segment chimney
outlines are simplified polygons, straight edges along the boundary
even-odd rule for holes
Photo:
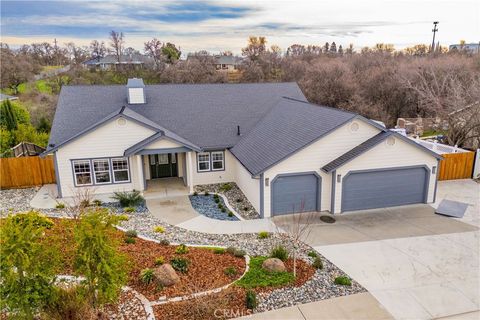
[[[128,103],[131,104],[145,104],[146,102],[145,91],[145,86],[142,79],[136,78],[130,78],[132,79],[128,79],[127,85],[127,89]]]

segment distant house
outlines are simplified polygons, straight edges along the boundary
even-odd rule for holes
[[[149,56],[138,54],[134,54],[130,55],[124,55],[120,56],[120,63],[118,60],[116,55],[108,55],[102,58],[96,58],[88,60],[82,63],[85,68],[93,69],[108,70],[116,69],[120,67],[124,68],[127,67],[137,69],[141,69],[148,65],[153,65],[154,63],[153,59]]]
[[[480,53],[480,43],[471,43],[467,44],[454,44],[449,46],[449,51],[465,51],[471,53]]]
[[[10,101],[14,100],[18,100],[18,97],[8,95],[0,93],[0,102],[3,102],[5,100],[10,100]]]
[[[231,71],[229,72],[237,71],[239,66],[242,62],[242,58],[234,56],[218,55],[220,56],[215,56],[216,61],[215,64],[217,70],[226,71]]]

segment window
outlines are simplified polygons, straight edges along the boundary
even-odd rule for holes
[[[150,165],[155,165],[156,161],[155,163],[156,159],[155,161],[155,155],[149,155]]]
[[[158,164],[162,165],[163,164],[169,164],[168,158],[168,154],[158,154]]]
[[[171,163],[174,164],[176,163],[176,153],[172,153],[171,156]]]
[[[95,159],[97,160],[93,160],[93,164],[95,181],[96,184],[104,184],[109,183],[111,182],[110,169],[110,164],[109,159]]]
[[[198,170],[199,172],[210,171],[210,153],[206,152],[204,153],[198,153],[197,156]]]
[[[129,173],[128,160],[125,158],[113,158],[112,161],[113,176],[114,180],[115,183],[122,182],[127,182],[130,180]]]
[[[212,170],[215,171],[220,170],[224,170],[224,155],[222,151],[216,151],[218,152],[213,152],[211,153],[212,163]]]
[[[89,160],[75,160],[77,161],[73,161],[74,175],[75,179],[75,183],[77,186],[90,185],[92,184],[92,180],[90,162]]]

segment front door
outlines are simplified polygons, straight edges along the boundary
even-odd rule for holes
[[[177,155],[174,153],[170,154],[161,154],[149,155],[150,173],[152,179],[177,176]]]

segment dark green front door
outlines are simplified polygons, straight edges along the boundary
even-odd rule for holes
[[[149,159],[151,179],[161,178],[168,177],[173,177],[177,176],[177,155],[174,153],[170,154],[161,154],[149,155]]]

